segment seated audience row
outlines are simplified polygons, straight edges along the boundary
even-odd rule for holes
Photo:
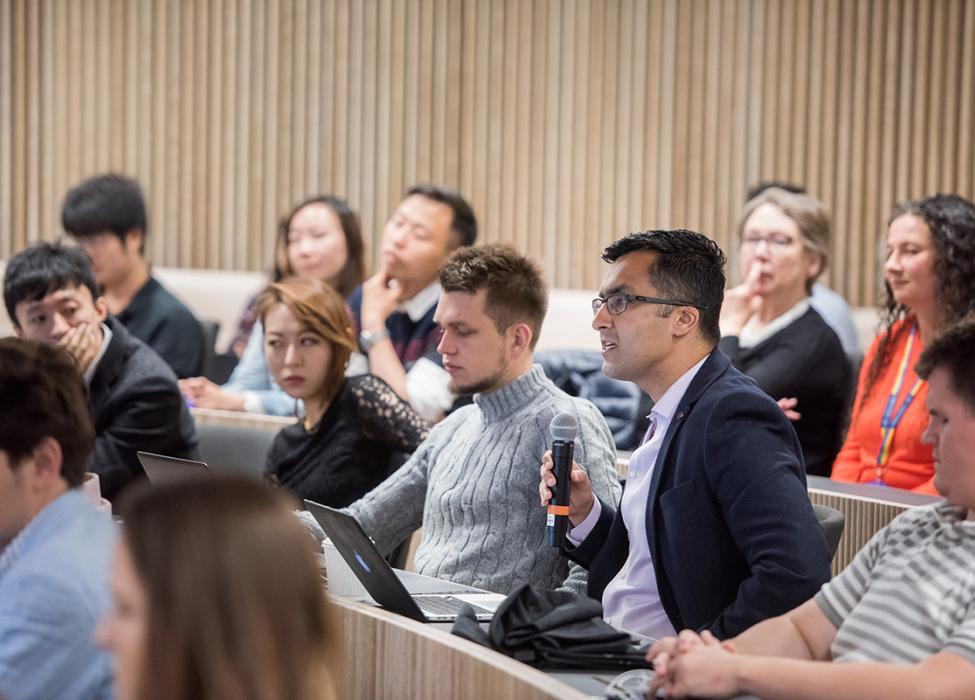
[[[378,272],[359,286],[355,286],[363,277],[362,242],[358,219],[343,200],[327,196],[313,198],[299,204],[283,222],[278,233],[274,282],[292,274],[303,279],[325,281],[348,298],[358,343],[349,374],[369,372],[383,380],[423,418],[433,422],[441,419],[455,399],[447,389],[448,378],[435,349],[440,335],[433,318],[439,291],[436,275],[453,250],[476,242],[477,222],[471,207],[458,192],[430,184],[411,187],[383,229],[381,266]],[[239,364],[225,386],[219,387],[204,378],[185,380],[180,386],[196,406],[287,415],[295,411],[295,405],[269,376],[263,353],[261,324],[257,323]]]
[[[332,679],[338,656],[332,647],[332,633],[313,545],[290,512],[291,501],[241,477],[207,477],[141,491],[125,501],[121,539],[112,520],[88,504],[80,489],[95,437],[79,366],[67,349],[8,337],[0,341],[0,501],[5,505],[0,511],[0,696],[13,700],[191,698],[288,698],[324,700],[334,697]],[[96,646],[96,639],[114,658]]]
[[[648,432],[630,462],[627,488],[620,503],[611,435],[596,408],[557,389],[531,361],[548,294],[537,265],[508,247],[462,247],[440,270],[433,322],[449,395],[471,395],[474,404],[457,408],[429,432],[405,466],[348,507],[386,552],[422,524],[424,534],[415,560],[419,572],[506,593],[523,584],[584,590],[603,601],[605,618],[624,629],[664,638],[684,628],[708,631],[663,641],[653,650],[662,684],[678,695],[698,672],[698,657],[722,672],[744,668],[724,655],[739,642],[745,652],[764,651],[763,619],[820,608],[835,637],[843,617],[858,615],[849,595],[853,573],[823,588],[815,608],[801,607],[829,578],[829,552],[805,491],[802,446],[785,412],[718,349],[726,258],[714,242],[691,231],[650,231],[617,240],[602,255],[610,267],[592,307],[607,376],[635,383],[654,400]],[[245,594],[229,583],[237,546],[291,552],[298,563],[311,552],[298,533],[278,503],[267,506],[259,486],[216,480],[135,497],[125,517],[132,522],[119,547],[113,579],[118,608],[99,636],[116,653],[118,693],[141,698],[148,688],[212,686],[232,691],[251,684],[246,658],[263,655],[274,668],[260,675],[274,694],[316,698],[329,695],[323,604],[313,565],[296,564],[291,591],[313,623],[303,629],[298,614],[256,636],[257,647],[223,646],[242,610],[274,610],[287,595],[277,567],[260,555],[237,577],[254,585]],[[399,420],[424,429],[392,386],[377,377],[343,378],[342,369],[354,345],[340,295],[319,282],[287,280],[271,285],[258,299],[267,367],[293,397],[305,401],[305,420],[281,433],[268,469],[297,494],[308,488],[335,498],[348,477],[348,500],[368,489],[378,466],[351,462],[344,474],[327,470],[338,464],[345,432],[329,427],[345,420],[366,439]],[[80,251],[39,243],[10,260],[4,299],[19,325],[47,329],[39,337],[65,349],[7,339],[16,368],[16,351],[37,353],[78,396],[73,415],[86,415],[84,385],[100,372],[115,332]],[[37,428],[0,445],[11,493],[25,493],[5,530],[0,565],[0,589],[33,569],[15,569],[33,543],[45,554],[40,522],[80,479],[62,474],[62,446],[43,412],[27,415]],[[961,455],[973,415],[950,389],[972,378],[958,348],[971,348],[971,331],[962,328],[931,342],[917,373],[931,378],[929,438],[943,459]],[[571,476],[570,529],[561,548],[547,546],[545,511],[532,503],[535,493],[546,506],[556,483],[547,449],[551,417],[568,410],[581,424]],[[919,511],[904,529],[925,536],[924,522],[935,522],[931,542],[948,542],[952,561],[967,556],[968,477],[940,465],[936,485],[957,508],[938,506],[934,521]],[[929,655],[935,668],[963,678],[972,673],[967,601],[955,632],[915,641],[913,662]],[[922,617],[966,584],[947,577],[944,589],[915,597]],[[145,659],[160,639],[181,650],[170,666],[147,669]],[[93,654],[83,666],[92,673],[93,698],[105,691],[104,660]],[[18,393],[38,370],[36,360],[9,389],[0,363],[0,390]],[[240,540],[227,543],[225,531],[236,510],[246,514]],[[306,653],[290,666],[275,653],[294,648],[280,640],[299,640]],[[212,612],[198,609],[214,596],[243,602]],[[179,571],[201,565],[199,582],[180,583]],[[89,637],[72,636],[70,648],[91,654]],[[185,522],[189,539],[178,547],[170,540]],[[217,635],[211,644],[197,626],[206,619]],[[830,631],[814,618],[811,629],[821,641]],[[91,429],[75,422],[78,438],[91,441]],[[369,390],[385,404],[370,415]],[[13,644],[10,658],[35,652]],[[949,427],[949,419],[963,428],[960,438]],[[717,641],[737,636],[723,652]],[[880,560],[868,547],[861,558]],[[749,271],[753,288],[763,275]],[[956,197],[964,213],[975,208]],[[164,423],[172,433],[178,414]],[[942,520],[954,529],[942,536]],[[94,612],[78,623],[91,626]]]

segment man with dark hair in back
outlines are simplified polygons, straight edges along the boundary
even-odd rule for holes
[[[431,421],[440,420],[455,398],[447,388],[449,378],[442,366],[436,349],[439,333],[433,318],[440,291],[437,274],[449,255],[459,247],[473,245],[477,237],[477,222],[471,206],[457,191],[434,185],[418,185],[410,188],[383,229],[381,269],[353,293],[349,301],[356,322],[360,349],[367,359],[368,371],[382,378],[422,416]],[[360,358],[352,364],[366,370]]]
[[[928,382],[927,407],[931,420],[922,440],[932,446],[935,459],[934,484],[946,501],[907,510],[875,534],[851,564],[812,598],[786,614],[761,623],[722,644],[707,634],[684,630],[679,637],[660,640],[648,653],[658,673],[653,688],[664,687],[668,697],[726,697],[745,693],[772,700],[865,698],[949,700],[972,697],[975,684],[975,365],[971,360],[975,343],[975,322],[968,320],[946,331],[923,351],[915,372]]]
[[[74,358],[62,348],[11,338],[0,339],[0,696],[18,700],[46,700],[50,698],[98,699],[111,697],[111,667],[106,653],[97,649],[91,639],[100,615],[109,607],[108,568],[117,529],[108,515],[97,511],[80,491],[95,436],[86,402],[84,383]]]
[[[66,232],[78,241],[91,260],[96,280],[100,286],[110,313],[122,323],[131,334],[151,347],[172,367],[178,378],[198,376],[203,371],[204,341],[201,326],[190,310],[151,275],[149,265],[144,256],[148,222],[142,190],[135,180],[114,174],[106,174],[87,179],[67,192],[62,208],[62,224]]]
[[[90,460],[90,470],[100,475],[103,492],[110,500],[133,479],[144,473],[135,453],[141,450],[186,458],[198,458],[197,439],[192,419],[184,404],[172,371],[154,351],[128,333],[124,325],[108,315],[105,300],[99,294],[89,261],[80,249],[47,243],[38,243],[18,253],[7,264],[4,282],[4,299],[7,311],[18,336],[65,347],[76,360],[88,387],[96,434],[95,449]]]
[[[620,491],[615,471],[615,449],[605,420],[590,402],[568,396],[547,379],[540,366],[533,366],[532,354],[547,307],[547,291],[537,265],[508,247],[488,246],[460,249],[439,273],[441,288],[435,319],[442,333],[438,346],[452,393],[472,396],[473,404],[460,407],[435,426],[404,467],[349,508],[384,553],[388,553],[422,524],[423,537],[415,556],[416,572],[506,594],[525,583],[542,588],[565,586],[581,591],[586,575],[546,543],[546,513],[534,506],[530,488],[537,480],[537,462],[551,444],[550,423],[555,414],[566,411],[576,417],[580,427],[574,450],[591,468],[592,484],[601,497],[615,500]]]
[[[606,619],[617,627],[659,638],[682,628],[707,629],[720,639],[737,633],[763,619],[787,611],[813,593],[829,577],[831,556],[806,492],[804,468],[796,432],[773,400],[731,365],[729,358],[718,350],[720,309],[724,291],[724,254],[712,240],[689,230],[632,233],[607,247],[602,258],[610,264],[598,297],[593,300],[594,326],[601,338],[604,372],[611,377],[634,382],[654,400],[648,433],[629,461],[625,494],[619,504],[594,497],[585,472],[572,465],[567,555],[589,569],[589,595],[602,601]],[[556,483],[549,456],[542,463],[539,491],[545,505]]]

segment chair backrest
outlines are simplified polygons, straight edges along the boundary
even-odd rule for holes
[[[200,452],[203,459],[214,472],[234,472],[254,476],[258,478],[262,476],[268,451],[278,431],[269,428],[247,427],[207,424],[197,424]]]
[[[222,384],[226,382],[237,362],[237,357],[231,353],[218,353],[216,349],[216,343],[220,328],[220,322],[212,320],[199,320],[203,335],[204,345],[203,365],[200,369],[201,375],[217,384]]]
[[[816,515],[818,521],[823,530],[830,553],[831,559],[835,554],[845,526],[845,515],[840,511],[825,505],[811,504]]]

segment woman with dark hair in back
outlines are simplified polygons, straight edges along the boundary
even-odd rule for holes
[[[831,223],[824,205],[811,196],[774,187],[765,190],[747,202],[737,227],[740,271],[743,282],[726,293],[720,319],[722,337],[719,347],[730,357],[735,367],[755,380],[763,390],[790,411],[801,446],[807,473],[827,476],[842,441],[842,430],[852,384],[852,370],[839,338],[809,301],[814,284],[827,265]]]
[[[921,352],[940,332],[975,310],[975,204],[956,195],[941,194],[897,205],[887,231],[884,273],[886,296],[881,312],[883,328],[866,354],[860,374],[853,416],[846,440],[834,464],[831,478],[838,481],[874,483],[936,495],[933,483],[934,460],[931,447],[919,440],[928,424],[926,383],[913,370]]]
[[[271,284],[258,298],[259,317],[265,329],[265,357],[272,376],[289,396],[304,403],[304,416],[295,424],[280,431],[268,454],[266,472],[271,480],[291,490],[295,495],[335,507],[345,506],[364,495],[388,476],[394,452],[412,453],[426,437],[430,427],[387,383],[372,374],[345,377],[345,368],[355,345],[343,299],[328,286],[295,279]]]
[[[279,282],[291,276],[328,283],[346,299],[365,277],[364,248],[358,217],[345,200],[329,195],[316,195],[299,202],[280,223],[276,241],[272,282]],[[263,353],[263,332],[258,316],[256,296],[246,307],[231,348],[241,358],[227,383],[221,386],[201,377],[181,381],[181,389],[193,405],[200,407],[289,416],[295,406],[269,376]]]
[[[290,499],[244,477],[216,476],[189,479],[136,492],[123,506],[124,532],[116,551],[111,580],[114,608],[101,622],[97,638],[115,656],[115,689],[118,700],[277,700],[329,700],[334,697],[335,651],[324,590],[312,542],[291,511]]]

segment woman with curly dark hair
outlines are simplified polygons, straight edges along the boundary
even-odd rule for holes
[[[961,197],[941,194],[898,205],[893,214],[888,229],[884,269],[886,302],[882,310],[883,328],[864,358],[851,425],[844,444],[833,466],[832,478],[839,481],[876,483],[936,495],[933,483],[934,460],[931,448],[919,440],[928,422],[926,404],[927,386],[913,371],[921,351],[938,333],[975,310],[975,204]]]

